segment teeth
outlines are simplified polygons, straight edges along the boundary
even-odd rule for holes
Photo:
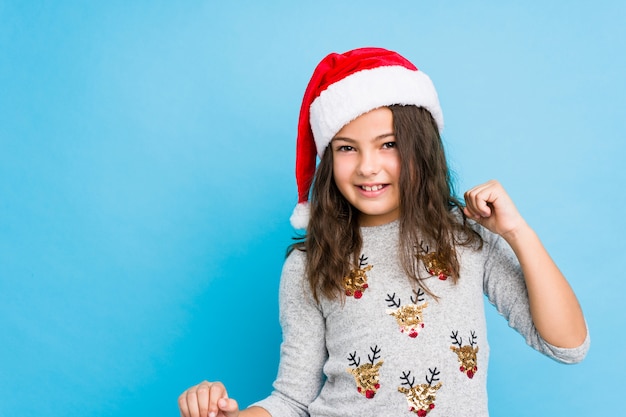
[[[362,186],[360,187],[366,191],[377,191],[383,188],[383,185],[376,185],[372,186]]]

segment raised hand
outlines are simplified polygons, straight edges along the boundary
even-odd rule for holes
[[[464,212],[466,216],[473,219],[492,232],[501,235],[506,239],[506,236],[514,233],[522,228],[527,226],[524,220],[519,213],[513,202],[502,186],[498,181],[492,180],[475,187],[466,192],[464,196],[466,205]]]
[[[239,416],[239,408],[236,401],[229,398],[226,390],[223,384],[219,382],[213,382],[203,381],[203,382],[186,390],[179,396],[178,401],[180,412],[182,417],[235,417]]]

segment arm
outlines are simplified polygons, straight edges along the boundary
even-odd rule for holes
[[[279,292],[280,320],[283,336],[280,351],[280,361],[277,376],[273,384],[274,390],[270,396],[254,404],[268,411],[272,416],[289,417],[309,417],[308,407],[318,396],[323,383],[323,367],[327,358],[325,322],[321,308],[313,299],[305,273],[306,254],[295,249],[288,257],[283,267]]]
[[[533,323],[543,339],[552,345],[564,348],[578,347],[584,342],[587,330],[583,314],[575,295],[565,278],[551,258],[536,234],[526,223],[501,185],[496,181],[489,181],[470,190],[465,194],[466,207],[464,211],[467,216],[475,220],[489,230],[501,236],[512,248],[521,266],[527,289]]]

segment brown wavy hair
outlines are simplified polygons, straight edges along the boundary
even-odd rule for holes
[[[460,267],[456,253],[456,245],[481,247],[483,242],[479,234],[467,223],[460,200],[455,197],[453,183],[446,159],[443,144],[436,124],[429,111],[421,107],[394,105],[389,107],[393,116],[393,127],[400,158],[400,213],[399,220],[400,242],[400,261],[409,278],[430,294],[436,296],[429,291],[420,272],[424,268],[422,256],[426,255],[425,247],[436,250],[454,282],[458,280]],[[295,249],[306,251],[306,275],[315,298],[318,302],[320,295],[333,299],[344,298],[343,278],[357,265],[362,245],[359,222],[359,212],[341,194],[333,179],[333,152],[328,148],[321,159],[312,185],[310,203],[310,218],[306,234],[289,247],[288,253]]]

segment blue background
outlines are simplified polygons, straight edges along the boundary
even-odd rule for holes
[[[294,174],[295,130],[302,94],[315,65],[325,54],[371,44],[398,50],[431,76],[438,89],[446,121],[444,138],[460,191],[491,178],[500,179],[568,277],[585,310],[593,341],[587,361],[575,366],[559,365],[531,350],[490,308],[490,406],[493,416],[615,415],[623,406],[626,343],[623,264],[626,259],[624,206],[626,107],[626,2],[558,1],[507,4],[497,1],[296,2],[138,1],[5,1],[0,1],[0,416],[101,416],[178,415],[176,400],[180,392],[203,379],[222,379],[243,406],[268,394],[276,371],[281,336],[277,318],[277,285],[285,249],[294,234],[287,220],[296,201]]]

